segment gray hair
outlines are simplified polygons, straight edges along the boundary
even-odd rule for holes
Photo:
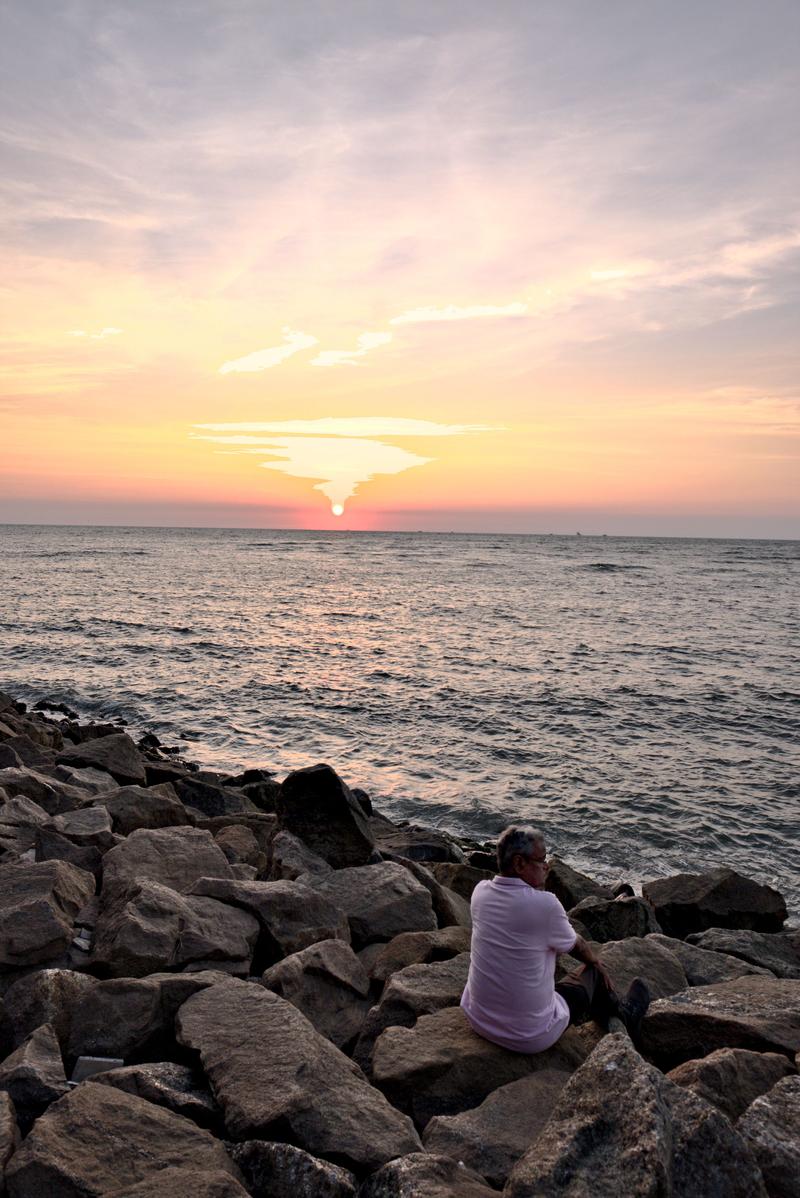
[[[513,857],[519,854],[527,859],[532,856],[537,845],[544,845],[545,841],[542,832],[530,826],[511,825],[502,832],[497,842],[497,855],[499,872],[506,875],[511,869]]]

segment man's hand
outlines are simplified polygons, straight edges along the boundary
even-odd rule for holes
[[[593,966],[597,971],[610,991],[614,991],[614,986],[611,978],[605,966],[590,948],[588,944],[581,936],[577,936],[576,942],[570,954],[585,964]]]

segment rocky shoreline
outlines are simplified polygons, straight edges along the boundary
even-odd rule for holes
[[[786,1197],[800,1193],[800,933],[786,926],[786,906],[779,892],[728,870],[652,880],[638,896],[621,897],[557,859],[547,880],[583,936],[592,942],[621,990],[637,975],[646,977],[654,996],[636,1049],[625,1034],[584,1023],[537,1057],[511,1053],[474,1035],[458,1005],[469,965],[471,890],[493,871],[492,846],[467,843],[440,830],[389,821],[326,765],[296,771],[280,782],[262,768],[231,776],[198,769],[147,735],[136,744],[119,725],[80,723],[74,713],[43,702],[38,712],[0,692],[0,1192],[12,1198],[236,1198],[466,1198],[609,1195]],[[578,965],[565,956],[561,973]]]

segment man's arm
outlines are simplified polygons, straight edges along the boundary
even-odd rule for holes
[[[608,973],[606,968],[601,961],[592,950],[586,940],[578,934],[576,940],[574,947],[570,950],[570,955],[587,965],[594,966],[606,983],[609,988],[613,990],[613,983]]]

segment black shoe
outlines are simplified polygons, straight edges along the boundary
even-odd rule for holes
[[[642,979],[637,977],[632,982],[624,998],[619,1002],[619,1016],[632,1040],[637,1038],[642,1021],[649,1007],[651,1000],[650,990],[647,985]]]

